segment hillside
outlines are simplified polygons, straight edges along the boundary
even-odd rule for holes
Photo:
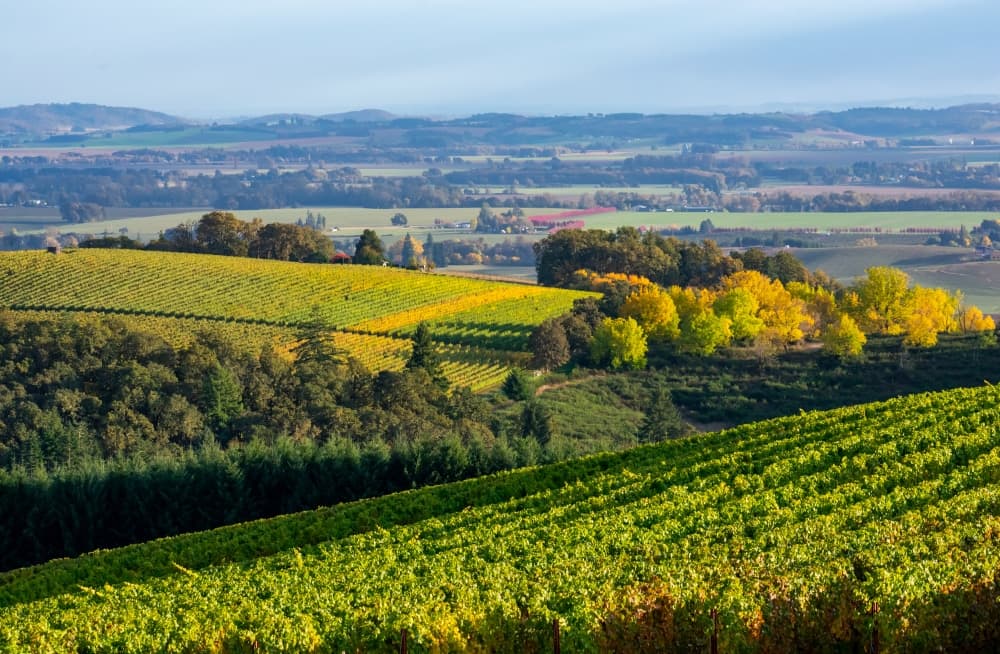
[[[39,104],[0,108],[0,134],[9,133],[21,133],[41,135],[77,131],[106,130],[120,130],[141,125],[174,125],[186,123],[184,119],[158,112],[135,108],[114,107],[94,104],[68,103],[70,104]]]
[[[887,402],[783,418],[664,444],[458,483],[65,560],[0,576],[0,649],[14,651],[44,642],[48,651],[397,651],[404,628],[414,651],[551,651],[554,619],[567,651],[666,651],[706,649],[716,612],[720,651],[861,651],[877,639],[886,651],[979,651],[997,643],[1000,476],[999,389],[991,386],[899,398]]]
[[[409,339],[419,322],[427,322],[445,360],[445,372],[453,382],[480,388],[501,382],[509,365],[523,362],[531,329],[545,319],[566,312],[575,300],[588,294],[572,291],[368,266],[303,264],[256,259],[160,252],[89,249],[65,252],[55,256],[40,252],[0,252],[0,306],[19,312],[71,312],[121,315],[177,343],[200,324],[202,328],[257,332],[289,342],[297,331],[318,322],[333,331],[335,344],[360,358],[371,370],[401,369],[409,350]],[[259,349],[261,339],[250,337]]]
[[[986,137],[1000,132],[1000,104],[970,104],[936,109],[870,107],[806,114],[786,112],[699,115],[626,113],[549,116],[490,113],[447,119],[396,116],[383,110],[370,109],[318,116],[293,112],[252,117],[191,132],[174,130],[133,144],[186,146],[209,143],[236,143],[251,140],[288,140],[328,137],[373,137],[382,145],[437,148],[448,144],[509,146],[517,143],[550,146],[554,144],[614,140],[654,139],[659,143],[710,143],[720,146],[738,146],[748,141],[791,142],[794,138],[847,140],[932,138],[959,135]],[[138,126],[174,126],[190,122],[164,114],[135,109],[76,104],[36,105],[0,109],[0,133],[41,135],[80,130],[121,130]],[[83,134],[76,134],[73,143],[84,142]],[[58,136],[46,142],[51,145],[60,143]]]

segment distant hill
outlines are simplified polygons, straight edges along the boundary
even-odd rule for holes
[[[811,133],[828,134],[859,142],[871,139],[906,139],[905,145],[932,145],[952,137],[975,139],[977,144],[993,143],[1000,132],[1000,104],[979,103],[936,109],[869,107],[812,113],[781,112],[746,114],[650,114],[628,113],[551,116],[531,116],[503,113],[485,113],[456,118],[401,117],[380,109],[366,109],[318,116],[301,113],[277,113],[237,120],[227,125],[212,125],[211,143],[272,140],[283,141],[329,137],[376,137],[384,147],[443,147],[460,142],[465,145],[512,145],[616,141],[622,139],[655,139],[665,144],[698,143],[737,148],[751,141],[789,141]],[[80,143],[106,135],[92,132],[169,130],[193,124],[177,117],[140,109],[74,103],[21,106],[0,110],[0,135],[7,135],[14,142],[27,142],[38,136],[51,142]],[[204,134],[190,135],[180,130],[173,139],[156,137],[157,146],[204,143]]]
[[[335,122],[351,121],[360,122],[388,122],[397,118],[397,116],[387,111],[376,109],[364,109],[360,110],[329,114],[320,117],[324,120]]]
[[[69,132],[83,132],[97,130],[119,130],[141,125],[175,125],[189,122],[184,119],[159,112],[136,108],[116,107],[93,104],[72,103],[66,104],[53,104],[49,103],[0,108],[0,133],[23,134],[51,134]]]

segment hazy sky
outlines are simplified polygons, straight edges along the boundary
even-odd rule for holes
[[[143,107],[200,119],[280,112],[326,113],[373,107],[400,113],[450,115],[487,111],[530,113],[642,112],[754,110],[781,105],[821,108],[878,102],[941,105],[937,100],[973,96],[1000,97],[1000,3],[996,0],[551,0],[460,1],[214,0],[91,0],[6,0],[0,8],[0,106],[72,101]]]

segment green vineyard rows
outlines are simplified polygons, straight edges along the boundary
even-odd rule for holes
[[[789,417],[639,449],[488,477],[81,557],[0,575],[0,651],[259,651],[284,652],[397,651],[401,629],[409,634],[411,651],[551,651],[552,620],[559,619],[566,652],[704,650],[715,609],[720,621],[720,652],[860,649],[877,629],[884,651],[973,651],[998,640],[1000,546],[1000,388],[986,387],[904,397],[881,403]],[[867,613],[876,600],[882,611]]]
[[[588,295],[571,291],[366,266],[324,266],[242,258],[155,252],[94,249],[71,251],[55,256],[37,252],[0,253],[0,307],[31,314],[58,312],[111,314],[181,346],[198,328],[228,333],[257,349],[267,343],[289,343],[296,328],[319,320],[335,332],[334,342],[374,370],[400,369],[409,351],[409,336],[421,320],[431,325],[442,356],[446,374],[453,384],[481,389],[502,381],[510,365],[523,364],[528,334],[542,320],[568,311],[575,299]],[[476,359],[454,359],[451,354],[465,347],[476,348]]]

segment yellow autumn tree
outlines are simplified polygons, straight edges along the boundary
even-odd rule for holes
[[[667,292],[658,286],[650,284],[640,287],[626,298],[619,311],[619,315],[624,318],[633,318],[642,328],[650,339],[673,340],[680,336],[679,328],[680,318],[673,300]]]
[[[822,334],[823,350],[842,358],[849,358],[859,356],[867,339],[864,334],[851,317],[846,314],[842,314],[836,319],[832,320]]]
[[[717,349],[730,343],[732,336],[729,319],[718,316],[713,309],[713,304],[717,298],[716,294],[706,289],[697,290],[672,286],[666,291],[674,302],[680,319],[678,344],[681,350],[704,355],[709,355]]]
[[[902,324],[906,334],[903,343],[908,346],[921,347],[931,347],[937,344],[939,333],[955,330],[958,326],[955,318],[960,300],[958,296],[943,289],[915,286],[907,292],[903,302]]]
[[[961,310],[957,318],[958,328],[961,332],[966,334],[996,330],[996,326],[992,317],[984,314],[977,306],[973,305]]]
[[[716,314],[729,320],[732,338],[738,342],[746,342],[751,341],[761,333],[765,326],[764,321],[758,317],[759,303],[755,296],[748,290],[743,288],[734,288],[719,295],[713,303],[713,308]]]
[[[759,302],[756,317],[763,321],[764,327],[759,336],[776,342],[785,344],[797,342],[803,338],[806,331],[811,330],[814,320],[807,312],[805,302],[792,296],[779,280],[772,280],[760,272],[752,270],[744,270],[732,274],[722,279],[721,287],[724,292],[736,289],[745,289]]]
[[[854,289],[854,297],[846,304],[853,310],[855,322],[867,333],[876,333],[892,335],[900,334],[907,330],[904,325],[905,305],[909,283],[909,277],[902,270],[884,266],[866,268],[866,276],[857,280]]]
[[[840,312],[838,312],[836,300],[830,291],[819,285],[813,285],[806,283],[793,281],[786,284],[786,288],[791,295],[805,303],[806,311],[813,320],[812,331],[806,336],[815,337],[820,337],[827,327],[840,320]]]

